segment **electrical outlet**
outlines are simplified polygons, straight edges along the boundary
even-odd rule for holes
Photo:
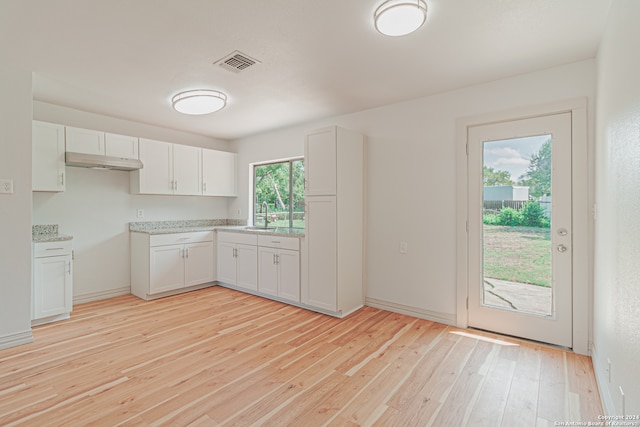
[[[403,241],[401,241],[399,245],[399,252],[402,254],[407,254],[408,248],[407,242]]]
[[[0,179],[0,194],[12,194],[14,193],[13,184],[13,180],[11,179]]]
[[[137,212],[137,218],[143,218],[144,216],[144,210],[142,209],[138,209]]]
[[[239,216],[241,215],[241,210],[242,209],[238,208],[236,210],[236,215]]]

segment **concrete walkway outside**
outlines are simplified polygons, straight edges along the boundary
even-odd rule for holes
[[[520,311],[545,315],[550,315],[552,312],[551,307],[551,288],[527,284],[512,282],[490,278],[485,278],[484,297],[484,301],[486,305],[508,308]]]

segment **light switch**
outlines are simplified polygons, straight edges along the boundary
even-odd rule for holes
[[[408,249],[408,247],[407,242],[403,241],[401,241],[399,247],[399,252],[402,254],[406,254]]]
[[[14,193],[13,184],[13,180],[11,179],[0,179],[0,194],[12,194]]]

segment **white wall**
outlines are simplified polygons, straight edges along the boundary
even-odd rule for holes
[[[640,4],[637,0],[615,0],[612,5],[605,35],[601,43],[597,60],[598,67],[596,169],[596,188],[597,216],[595,228],[594,364],[607,411],[611,414],[623,414],[620,386],[624,391],[626,403],[625,414],[640,414],[640,277],[640,141],[640,27],[638,23]],[[610,382],[607,370],[607,359],[611,361]]]
[[[31,155],[31,72],[15,69],[0,62],[0,179],[13,179],[14,194],[0,194],[0,349],[32,340],[30,320],[31,304],[31,175],[30,159]]]
[[[33,224],[59,224],[61,233],[73,235],[74,258],[74,300],[78,302],[102,298],[129,292],[130,280],[128,222],[138,221],[227,218],[227,198],[212,197],[129,195],[130,172],[96,170],[72,167],[66,167],[66,191],[59,193],[33,192]],[[210,138],[70,109],[35,101],[33,119],[68,125],[215,149],[228,150],[228,142]],[[136,217],[137,209],[143,209],[145,217],[141,219]]]
[[[455,123],[458,118],[579,97],[589,97],[589,104],[593,105],[595,86],[595,62],[591,60],[560,67],[348,115],[336,117],[248,138],[235,142],[239,156],[239,197],[228,204],[231,218],[239,208],[244,219],[248,208],[248,163],[303,154],[304,135],[309,130],[333,124],[361,132],[367,136],[368,155],[367,247],[367,297],[386,304],[390,307],[450,323],[455,323],[456,305],[456,255],[455,248],[456,170]],[[408,252],[405,256],[399,253],[399,241],[408,242]]]

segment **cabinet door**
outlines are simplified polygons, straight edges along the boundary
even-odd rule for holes
[[[258,247],[258,269],[259,273],[258,284],[258,290],[263,293],[275,296],[278,296],[278,279],[277,250],[272,248]]]
[[[337,311],[337,260],[336,235],[337,231],[336,212],[336,198],[330,196],[306,198],[307,212],[305,237],[307,241],[307,250],[308,262],[306,284],[303,295],[303,303],[316,307],[332,311]]]
[[[232,243],[222,241],[218,241],[217,250],[217,279],[218,281],[234,285],[236,284],[236,270],[237,272],[235,252],[236,254],[236,245]]]
[[[66,150],[72,152],[84,153],[98,155],[105,155],[105,137],[103,132],[92,130],[70,127],[66,127]]]
[[[277,260],[279,272],[278,291],[278,296],[285,299],[297,302],[300,302],[300,259],[298,251],[288,250],[279,250]]]
[[[187,195],[202,195],[201,176],[201,148],[197,147],[173,144],[173,166],[174,194]]]
[[[237,196],[236,183],[236,154],[234,153],[205,149],[202,149],[202,183],[203,195],[212,196]]]
[[[32,319],[37,319],[49,317],[71,312],[72,308],[72,274],[71,255],[63,256],[36,258],[34,261],[34,284],[33,307]]]
[[[237,279],[236,284],[237,286],[251,290],[257,291],[257,270],[258,266],[257,255],[257,246],[238,244],[236,249],[237,257]]]
[[[172,245],[166,246],[150,247],[150,289],[149,293],[153,294],[178,289],[184,287],[184,264],[183,251],[184,245]]]
[[[185,244],[185,286],[191,286],[214,281],[214,270],[213,266],[214,260],[213,242],[205,242],[201,243]]]
[[[336,128],[332,127],[319,130],[306,136],[305,144],[305,195],[309,196],[336,195],[337,154],[336,145]]]
[[[65,131],[64,126],[44,122],[32,121],[32,191],[65,191]]]
[[[138,159],[139,155],[138,138],[129,136],[107,133],[105,133],[105,151],[107,156],[131,159]]]
[[[173,194],[172,183],[172,171],[173,157],[172,144],[165,142],[151,140],[140,138],[139,143],[139,149],[140,159],[143,164],[143,169],[133,172],[138,174],[139,187],[135,191],[144,194]]]

